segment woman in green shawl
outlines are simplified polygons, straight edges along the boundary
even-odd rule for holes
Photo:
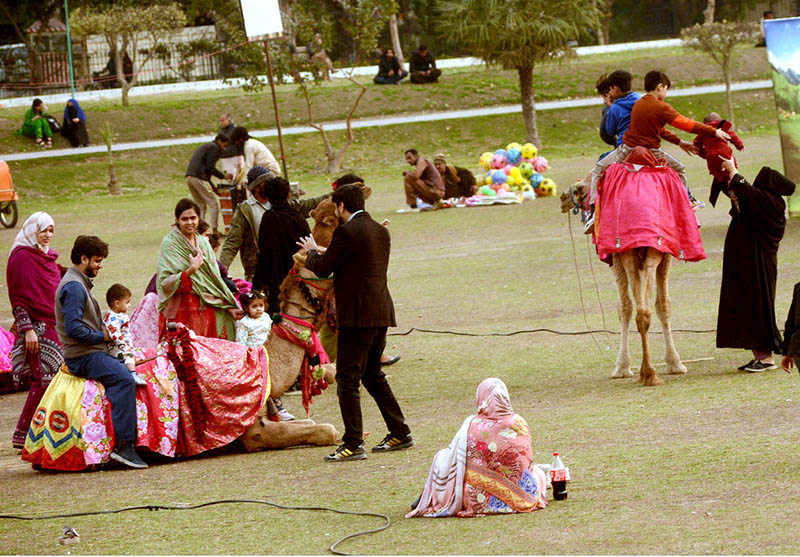
[[[176,222],[162,242],[158,261],[157,288],[159,303],[159,336],[163,338],[166,322],[180,322],[201,336],[235,340],[235,322],[242,314],[234,297],[224,282],[219,272],[214,253],[207,239],[197,233],[200,210],[196,203],[189,199],[183,198],[177,204],[175,210]]]
[[[51,147],[52,143],[53,133],[47,120],[47,107],[41,99],[37,98],[33,101],[31,108],[26,111],[23,124],[17,133],[34,138],[37,144],[42,147]]]

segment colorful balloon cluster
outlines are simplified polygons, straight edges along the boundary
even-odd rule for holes
[[[556,185],[551,179],[541,176],[549,167],[548,160],[538,154],[538,150],[533,144],[529,143],[522,145],[513,141],[503,149],[499,149],[493,153],[487,151],[480,156],[479,163],[488,174],[478,176],[479,194],[487,196],[517,194],[528,200],[540,196],[555,196],[557,191]]]

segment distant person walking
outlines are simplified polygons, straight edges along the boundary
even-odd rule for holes
[[[402,69],[396,56],[393,49],[387,48],[379,60],[379,66],[378,73],[373,80],[375,84],[397,84],[408,75],[408,72]]]
[[[436,83],[441,74],[441,70],[437,69],[435,61],[425,45],[420,45],[418,49],[412,56],[410,60],[410,80],[414,83]]]
[[[200,209],[200,219],[204,220],[210,224],[214,232],[218,232],[218,226],[219,204],[216,198],[217,191],[210,179],[212,175],[222,179],[229,180],[233,178],[232,174],[222,172],[216,168],[216,164],[222,152],[228,147],[229,139],[222,134],[218,134],[213,141],[203,145],[194,152],[185,175],[188,188],[192,197]]]

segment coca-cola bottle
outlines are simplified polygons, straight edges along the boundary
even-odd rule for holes
[[[566,484],[567,480],[566,469],[557,451],[553,453],[554,458],[551,468],[551,482],[553,493],[553,498],[556,500],[564,500],[568,496]]]

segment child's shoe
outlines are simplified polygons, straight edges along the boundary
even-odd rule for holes
[[[691,196],[690,199],[692,210],[696,212],[702,209],[706,206],[706,203]]]
[[[590,206],[590,208],[585,212],[584,217],[584,234],[588,235],[593,233],[594,227],[594,221],[595,211],[594,206]]]
[[[147,381],[143,378],[137,373],[135,372],[131,372],[135,383],[138,386],[143,386],[147,385]]]

